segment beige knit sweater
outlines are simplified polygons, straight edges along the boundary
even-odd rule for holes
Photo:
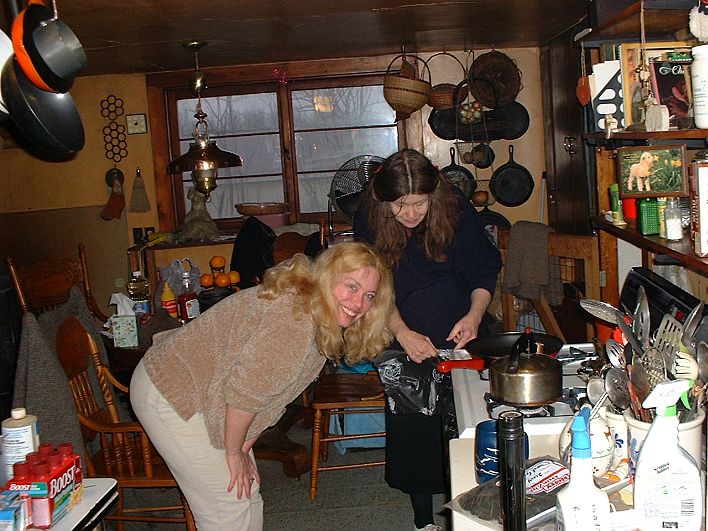
[[[203,414],[210,441],[215,448],[224,448],[224,424],[227,405],[256,414],[247,434],[247,439],[257,436],[281,417],[287,405],[317,377],[326,359],[318,352],[314,340],[314,324],[309,316],[294,319],[293,309],[298,300],[292,295],[284,295],[275,300],[257,299],[257,286],[229,296],[183,327],[156,334],[153,345],[144,356],[145,367],[151,380],[183,419],[187,420],[197,413]]]

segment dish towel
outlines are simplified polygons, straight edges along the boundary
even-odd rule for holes
[[[541,223],[526,221],[519,221],[514,224],[510,230],[508,244],[506,266],[502,284],[502,292],[512,294],[517,297],[525,299],[539,299],[543,292],[550,305],[558,305],[562,303],[563,295],[559,267],[559,257],[552,257],[549,261],[548,248],[548,234],[555,231],[550,227]]]

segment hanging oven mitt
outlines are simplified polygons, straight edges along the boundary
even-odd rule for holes
[[[114,219],[120,219],[122,212],[125,207],[125,199],[123,191],[122,179],[117,176],[113,176],[111,184],[111,193],[107,202],[99,214],[101,218],[107,221]]]

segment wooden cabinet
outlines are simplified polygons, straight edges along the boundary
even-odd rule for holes
[[[215,242],[184,244],[162,244],[145,248],[138,246],[133,247],[128,250],[128,255],[131,271],[141,270],[150,282],[151,292],[158,285],[159,277],[159,268],[170,264],[175,260],[189,259],[193,266],[197,266],[202,274],[210,272],[209,261],[212,256],[218,255],[225,256],[228,265],[230,263],[234,245],[234,240],[227,240],[222,242]]]

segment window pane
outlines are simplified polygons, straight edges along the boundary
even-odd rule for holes
[[[218,185],[211,195],[211,200],[206,207],[213,219],[222,218],[234,218],[240,216],[234,205],[240,203],[265,202],[284,202],[283,182],[282,175],[268,177],[249,178],[235,179],[218,179]],[[185,203],[187,212],[191,207],[187,195],[188,190],[192,185],[191,181],[183,183]]]
[[[306,132],[295,134],[297,155],[298,173],[314,171],[333,171],[339,168],[344,162],[358,155],[374,155],[386,157],[397,150],[397,131],[395,126],[385,128]]]
[[[207,116],[206,121],[209,126],[209,137],[218,137],[228,135],[260,133],[265,132],[275,132],[279,130],[278,121],[277,96],[274,92],[253,94],[236,95],[202,98],[202,107]],[[196,121],[194,117],[197,103],[197,98],[177,101],[179,132],[180,139],[192,138]]]
[[[294,126],[296,130],[383,125],[393,124],[395,119],[395,113],[383,98],[383,86],[371,86],[348,87],[293,91],[292,96]]]

